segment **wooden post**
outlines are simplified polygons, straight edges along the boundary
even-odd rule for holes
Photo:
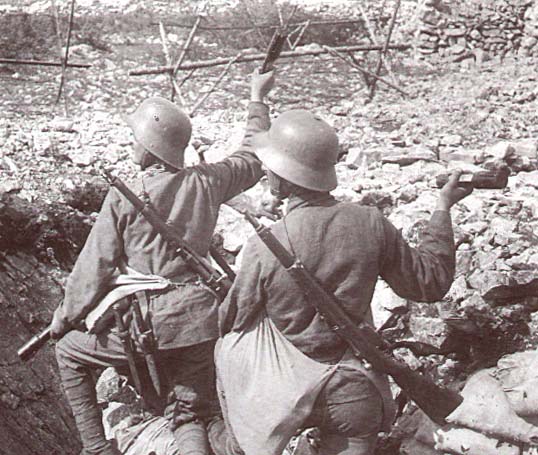
[[[62,39],[60,23],[59,12],[55,0],[51,0],[51,5],[53,12],[54,22],[56,30],[57,45],[57,49],[58,55],[61,63],[62,59]],[[66,97],[64,97],[64,115],[67,116],[68,114],[68,110],[67,101]]]
[[[202,15],[198,15],[196,20],[193,26],[183,47],[180,55],[171,73],[175,81],[176,74],[184,60],[186,56],[188,50],[194,38],[196,32],[202,19]],[[174,99],[175,87],[173,87],[172,102]]]
[[[54,25],[56,28],[56,46],[58,49],[58,57],[60,57],[60,61],[62,58],[62,31],[60,28],[60,15],[58,12],[58,8],[56,4],[55,0],[51,0],[52,12],[54,19]],[[67,110],[67,99],[68,98],[64,97],[64,114],[67,118],[68,111]]]
[[[61,97],[66,75],[66,71],[68,60],[70,43],[74,16],[75,0],[72,0],[71,5],[69,23],[67,36],[66,49],[64,57],[62,64],[62,70],[60,84],[58,93],[56,101],[56,105],[58,103]]]
[[[311,23],[310,19],[303,24],[303,25],[297,37],[293,43],[291,49],[293,50],[297,47],[305,33]]]
[[[28,65],[44,66],[63,67],[63,62],[46,61],[36,60],[12,59],[0,58],[0,64]],[[72,68],[89,68],[93,65],[88,64],[76,63],[66,63],[65,67]]]
[[[172,63],[171,57],[168,49],[167,42],[166,33],[162,22],[159,22],[159,28],[160,36],[166,63],[167,65],[171,65]],[[169,77],[171,84],[172,91],[171,92],[171,100],[174,100],[175,93],[177,93],[179,98],[182,105],[185,105],[185,102],[182,96],[178,87],[173,73],[169,73]]]
[[[329,53],[341,59],[348,64],[354,68],[373,78],[373,79],[381,82],[385,84],[399,92],[405,96],[408,96],[409,94],[399,87],[386,80],[382,78],[378,75],[371,72],[353,62],[348,61],[345,57],[334,48],[327,46],[323,46]]]
[[[229,57],[183,63],[178,69],[187,70],[225,65],[229,63],[230,57]],[[279,58],[292,58],[306,56],[315,56],[328,53],[329,51],[320,47],[313,49],[304,49],[292,51],[286,51],[282,52]],[[167,73],[176,69],[169,66],[159,66],[161,67],[145,68],[129,71],[129,76],[136,76],[154,74],[162,74]],[[363,45],[357,45],[353,46],[343,46],[333,48],[341,52],[368,52],[381,50],[383,46]],[[260,53],[258,54],[252,54],[242,55],[235,63],[257,61],[261,61],[265,59],[266,53]],[[396,45],[390,45],[388,49],[402,50],[408,50],[412,45],[404,44],[398,44]]]
[[[200,100],[196,102],[195,106],[190,110],[190,116],[192,116],[196,110],[200,107],[213,92],[224,77],[228,72],[230,68],[234,62],[241,57],[242,53],[240,52],[233,58],[232,58],[208,91],[204,94]]]
[[[366,29],[371,40],[373,44],[377,45],[378,43],[375,33],[370,21],[366,12],[359,2],[357,5],[365,23]],[[392,78],[393,82],[397,81],[396,80],[389,62],[387,59],[383,58],[382,63],[385,68]]]
[[[286,34],[288,26],[296,12],[298,5],[294,5],[292,11],[289,16],[287,21],[285,23],[283,18],[282,13],[278,4],[275,4],[276,9],[278,14],[279,20],[280,25],[282,30],[286,35],[286,40],[288,43],[289,48],[293,50],[293,44],[290,39],[289,34]]]
[[[397,15],[400,5],[401,0],[396,0],[396,5],[391,20],[386,40],[382,50],[380,53],[375,73],[376,76],[379,76],[384,56],[389,48],[391,36],[395,25]],[[372,100],[375,94],[376,86],[376,79],[374,79],[370,88],[369,100]]]

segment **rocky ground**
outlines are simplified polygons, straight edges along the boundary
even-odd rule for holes
[[[374,303],[377,325],[383,324],[392,313],[401,315],[385,333],[390,339],[407,341],[395,353],[415,369],[432,374],[439,382],[456,387],[475,371],[496,366],[503,354],[535,349],[538,307],[538,147],[536,61],[533,57],[490,56],[476,63],[471,58],[459,63],[435,55],[419,61],[412,53],[391,53],[393,75],[383,74],[410,94],[405,97],[380,82],[374,102],[368,103],[364,77],[351,66],[327,56],[280,61],[276,86],[268,100],[274,115],[291,108],[314,109],[337,128],[341,144],[337,197],[379,207],[415,243],[436,202],[435,176],[455,167],[473,170],[501,163],[511,166],[508,186],[502,190],[477,190],[452,211],[458,247],[457,279],[444,301],[425,306],[397,298],[380,282]],[[158,23],[164,21],[171,53],[175,56],[189,29],[172,26],[180,22],[192,23],[194,1],[183,12],[166,2],[154,2],[152,10],[132,0],[109,4],[80,0],[70,60],[91,63],[92,69],[68,69],[62,102],[55,106],[60,71],[56,68],[0,65],[2,115],[0,119],[0,282],[0,323],[8,329],[0,333],[0,408],[0,432],[11,454],[78,453],[72,423],[59,390],[49,347],[28,364],[18,363],[14,349],[44,326],[61,295],[62,284],[98,210],[107,187],[99,172],[103,165],[113,167],[127,182],[135,173],[128,160],[131,137],[119,114],[133,109],[143,98],[153,95],[169,96],[171,90],[167,76],[128,77],[128,70],[165,64]],[[241,139],[248,89],[248,75],[256,65],[243,64],[232,67],[216,90],[193,116],[194,132],[187,162],[196,163],[201,153],[210,162],[230,153]],[[54,26],[48,2],[3,2],[0,6],[0,23],[9,24],[12,47],[4,45],[11,58],[57,59],[54,34],[42,35],[37,27]],[[251,229],[230,209],[224,207],[218,228],[219,240],[233,262]],[[221,67],[196,72],[181,86],[186,108],[192,108],[222,71]],[[188,58],[196,60],[237,53],[236,49],[222,47],[223,35],[201,31]],[[317,16],[361,17],[350,4],[314,9]],[[335,42],[326,37],[329,45],[368,42],[357,30],[348,30]],[[403,437],[396,429],[379,452],[397,454]],[[264,189],[262,183],[249,191],[242,201],[253,206]],[[401,22],[395,40],[404,43],[412,35]],[[356,56],[362,64],[375,68],[375,56]],[[253,46],[263,37],[243,34],[244,41]],[[35,429],[32,438],[26,438],[28,423]],[[29,37],[33,45],[15,46]],[[68,2],[58,2],[65,15]],[[60,403],[60,413],[52,403]]]

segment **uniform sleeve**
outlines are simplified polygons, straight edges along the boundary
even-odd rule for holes
[[[435,211],[432,216],[426,228],[423,232],[421,242],[417,248],[410,247],[397,228],[385,218],[381,216],[384,250],[382,254],[381,276],[399,296],[417,301],[430,302],[442,299],[449,289],[453,281],[455,272],[455,253],[454,236],[449,212]]]
[[[111,189],[104,200],[101,210],[71,273],[68,278],[66,286],[64,300],[58,310],[60,318],[72,324],[80,321],[95,305],[97,300],[101,297],[123,254],[123,241],[120,232],[121,227],[118,215],[120,201],[115,189]]]
[[[240,148],[231,155],[219,162],[206,165],[202,169],[208,180],[208,186],[212,191],[214,200],[219,203],[223,203],[257,183],[263,174],[260,161],[254,153],[252,145],[252,139],[255,134],[259,132],[268,130],[270,125],[269,114],[269,108],[264,104],[260,102],[250,102],[246,131]]]
[[[261,262],[257,250],[259,247],[254,236],[245,243],[242,264],[239,270],[232,286],[225,299],[219,307],[219,329],[221,336],[232,331],[240,331],[248,327],[253,318],[257,316],[261,310],[265,305],[266,297],[264,290],[264,280],[262,277],[262,271]]]

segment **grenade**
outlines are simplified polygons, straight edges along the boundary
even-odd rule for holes
[[[462,174],[459,179],[458,185],[464,187],[471,186],[477,189],[502,189],[507,186],[510,169],[506,166],[502,166],[495,169],[480,171],[468,174]],[[436,177],[436,187],[441,188],[448,182],[449,174],[441,174]]]

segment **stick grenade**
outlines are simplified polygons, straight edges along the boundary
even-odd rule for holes
[[[283,33],[279,30],[276,30],[274,34],[268,47],[266,55],[260,70],[260,74],[262,74],[271,71],[274,63],[279,57],[287,37],[287,35]]]
[[[502,166],[493,170],[478,171],[474,173],[462,174],[459,179],[458,186],[467,187],[471,186],[477,189],[502,189],[507,186],[510,169],[506,166]],[[449,174],[441,174],[436,177],[436,186],[439,188],[443,187],[449,180]]]

